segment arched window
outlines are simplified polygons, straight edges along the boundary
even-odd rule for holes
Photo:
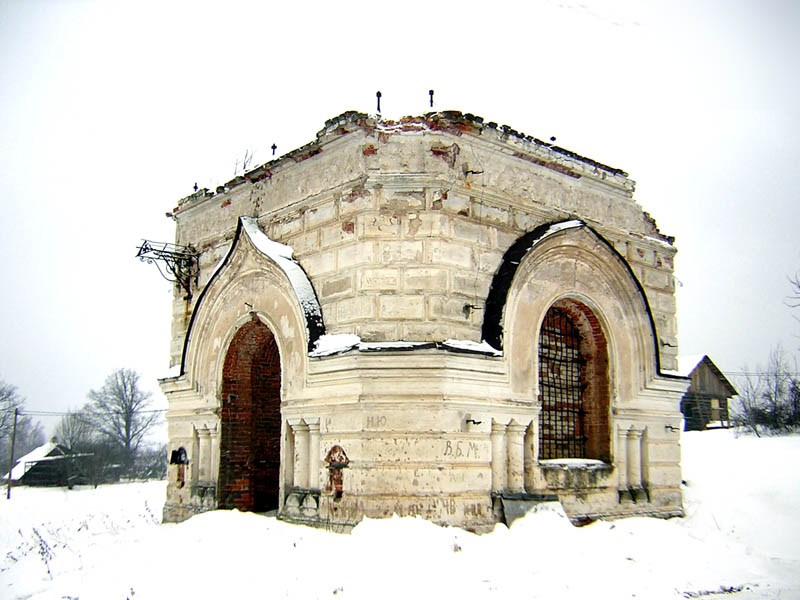
[[[541,409],[539,420],[539,459],[578,458],[592,458],[610,462],[608,353],[605,336],[596,317],[586,305],[574,299],[564,299],[557,302],[547,311],[538,336],[539,390]]]

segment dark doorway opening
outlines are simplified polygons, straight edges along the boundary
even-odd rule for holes
[[[280,394],[281,380],[279,351],[271,330],[254,315],[252,320],[238,331],[231,342],[224,361],[221,391],[222,396],[219,486],[219,508],[236,508],[243,511],[263,512],[277,508],[279,497],[281,420],[280,411]]]

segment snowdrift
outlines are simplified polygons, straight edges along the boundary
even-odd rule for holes
[[[417,518],[365,520],[349,536],[287,524],[265,516],[234,511],[218,511],[200,515],[178,525],[159,524],[164,482],[127,484],[80,490],[14,488],[11,501],[0,500],[0,597],[53,599],[250,598],[532,598],[757,598],[800,598],[800,479],[795,475],[800,456],[800,436],[761,438],[738,436],[732,430],[686,433],[682,438],[686,518],[667,520],[637,518],[573,527],[557,503],[544,504],[508,528],[498,525],[491,534],[479,536],[456,529],[443,528]]]

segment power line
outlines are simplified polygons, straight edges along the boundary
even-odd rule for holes
[[[19,410],[19,416],[79,416],[83,414],[82,411],[49,411],[27,410]],[[143,414],[162,413],[167,412],[168,409],[150,409],[148,410],[135,411],[139,414]],[[3,410],[0,410],[0,412],[7,413],[12,413],[16,409],[11,408]]]
[[[799,375],[797,373],[785,372],[781,373],[777,372],[759,371],[737,371],[735,372],[723,371],[723,375],[742,376],[761,376],[780,375],[784,375],[790,377],[796,377]]]

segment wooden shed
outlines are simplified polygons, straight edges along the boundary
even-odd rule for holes
[[[10,473],[5,474],[4,481],[11,477],[12,483],[19,485],[40,486],[69,486],[88,483],[88,480],[78,460],[90,455],[71,453],[69,449],[59,444],[53,439],[20,458]]]
[[[681,400],[681,411],[684,416],[684,430],[689,431],[730,426],[730,415],[728,399],[739,394],[736,389],[707,355],[694,355],[678,357],[680,374],[691,379],[691,385]]]

